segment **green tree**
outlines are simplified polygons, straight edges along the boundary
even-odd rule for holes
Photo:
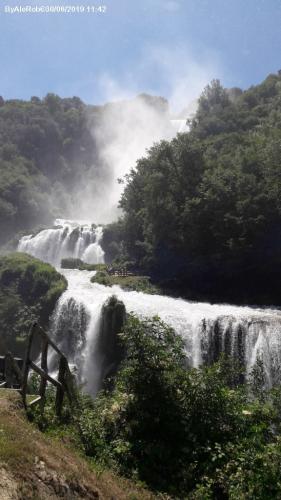
[[[100,393],[92,408],[81,413],[80,426],[83,442],[88,453],[118,467],[122,473],[141,479],[154,489],[166,491],[174,495],[182,495],[192,490],[202,474],[208,470],[211,474],[214,469],[212,458],[229,440],[236,439],[244,425],[241,408],[244,403],[244,396],[239,391],[235,392],[227,386],[223,365],[201,370],[186,370],[186,359],[181,338],[175,334],[173,330],[157,318],[141,321],[135,317],[130,317],[121,336],[126,352],[126,358],[117,375],[113,392]]]

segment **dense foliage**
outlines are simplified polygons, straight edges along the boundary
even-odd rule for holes
[[[190,132],[179,136],[170,142],[164,141],[153,146],[146,157],[139,160],[136,167],[127,177],[127,183],[120,204],[124,212],[124,220],[110,226],[106,235],[106,245],[114,257],[122,255],[124,260],[152,275],[165,285],[179,289],[187,295],[224,300],[247,301],[263,303],[279,303],[280,260],[281,194],[281,74],[268,76],[263,83],[244,92],[238,89],[225,90],[217,80],[208,85],[200,98],[197,112],[190,124]]]
[[[14,253],[0,258],[0,322],[1,340],[0,349],[4,355],[7,349],[11,349],[14,354],[21,354],[21,344],[25,339],[30,327],[34,321],[39,321],[43,327],[48,324],[49,317],[55,306],[57,300],[61,294],[65,289],[67,284],[65,278],[56,271],[53,267],[25,254],[18,253]]]
[[[103,156],[106,143],[110,138],[104,138],[105,132],[110,135],[115,131],[105,128],[105,122],[113,115],[113,123],[109,123],[113,130],[125,108],[131,111],[138,102],[147,107],[151,107],[164,115],[167,110],[167,103],[164,99],[143,94],[132,101],[107,104],[103,106],[86,105],[78,97],[62,98],[54,94],[47,94],[45,98],[32,97],[29,101],[15,99],[5,101],[0,95],[0,245],[7,242],[17,232],[32,230],[43,225],[50,225],[56,217],[75,217],[75,209],[79,210],[81,198],[87,190],[87,197],[95,197],[99,192],[101,183],[107,178],[110,183],[111,173],[111,165],[107,165]],[[96,214],[89,214],[90,217],[96,218]]]
[[[1,100],[0,113],[0,229],[1,236],[0,243],[5,242],[13,233],[22,229],[34,228],[37,224],[50,223],[55,215],[62,214],[69,202],[69,197],[78,181],[93,164],[95,157],[95,143],[88,123],[87,108],[79,98],[62,99],[55,95],[49,93],[43,100],[33,96],[29,102],[18,100]]]
[[[54,402],[52,398],[48,399],[43,428],[49,432],[70,433],[76,439],[76,446],[82,447],[85,453],[104,466],[113,468],[120,473],[143,483],[156,492],[167,492],[172,498],[209,499],[252,499],[279,498],[281,494],[281,391],[279,386],[268,392],[264,386],[263,363],[258,362],[247,385],[236,385],[237,368],[226,358],[210,367],[195,369],[186,369],[186,360],[182,340],[172,329],[156,318],[141,321],[132,315],[128,320],[120,337],[126,352],[126,356],[116,377],[114,387],[100,393],[95,401],[84,395],[80,395],[80,403],[76,413],[66,406],[61,425],[53,414]],[[42,427],[42,420],[37,413],[37,418]]]
[[[103,241],[107,262],[123,263],[151,276],[163,286],[192,297],[241,302],[279,303],[279,275],[276,271],[280,266],[280,200],[281,74],[270,75],[262,84],[245,91],[238,89],[224,89],[217,80],[207,86],[200,98],[197,113],[190,123],[190,132],[179,136],[171,142],[164,141],[153,146],[146,157],[140,159],[135,170],[129,174],[120,204],[124,212],[124,219],[105,227]],[[8,240],[18,231],[33,229],[36,225],[49,224],[53,217],[69,211],[77,185],[91,172],[91,189],[95,192],[95,180],[106,173],[94,132],[103,124],[102,118],[111,105],[102,107],[86,106],[79,98],[63,99],[49,93],[43,100],[33,97],[30,101],[10,100],[0,102],[0,244]],[[147,97],[154,107],[158,100]]]

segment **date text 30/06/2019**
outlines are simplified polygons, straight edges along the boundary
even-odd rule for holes
[[[9,14],[59,14],[105,14],[107,11],[107,5],[100,5],[96,6],[92,5],[80,4],[82,5],[26,5],[24,6],[20,5],[12,6],[6,5],[4,8],[4,13]]]

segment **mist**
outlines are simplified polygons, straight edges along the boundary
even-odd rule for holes
[[[220,76],[219,66],[213,58],[208,57],[199,63],[193,59],[186,47],[169,48],[161,47],[151,47],[145,49],[133,75],[131,70],[119,82],[107,75],[100,75],[99,84],[102,88],[106,104],[99,106],[95,116],[89,118],[89,124],[98,152],[98,160],[88,172],[83,174],[71,204],[71,217],[92,221],[96,223],[108,223],[116,220],[121,213],[118,204],[125,185],[118,182],[136,165],[137,160],[147,154],[148,149],[155,143],[164,139],[170,140],[180,132],[187,132],[186,121],[195,113],[197,100],[205,85],[215,77]],[[141,91],[143,77],[156,72],[164,83],[168,99],[153,96],[161,96],[160,89],[150,87],[145,95]]]
[[[107,223],[116,219],[121,212],[118,208],[118,204],[124,185],[119,182],[136,164],[137,160],[142,157],[151,146],[162,139],[170,139],[175,136],[180,127],[185,128],[186,120],[171,120],[168,103],[158,98],[152,100],[145,96],[140,96],[134,99],[105,105],[102,110],[98,123],[92,130],[99,153],[99,169],[94,165],[92,170],[88,172],[78,188],[77,199],[79,205],[74,209],[79,211],[79,218],[92,220],[99,223]]]

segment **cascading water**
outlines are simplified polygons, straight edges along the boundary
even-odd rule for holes
[[[187,119],[172,119],[170,122],[172,126],[177,133],[183,133],[188,132],[189,128],[187,123]]]
[[[277,309],[263,309],[191,302],[159,295],[147,295],[142,293],[124,291],[119,286],[107,287],[89,282],[94,272],[64,269],[60,270],[68,280],[68,288],[59,300],[52,319],[51,330],[69,359],[77,366],[81,381],[85,382],[87,391],[94,395],[100,386],[99,360],[95,358],[95,349],[98,337],[102,306],[109,297],[114,294],[124,303],[128,312],[132,312],[142,317],[149,317],[157,315],[174,329],[184,340],[189,365],[196,367],[203,363],[209,364],[218,359],[221,353],[231,354],[235,358],[241,361],[249,374],[258,357],[262,358],[268,383],[270,385],[280,378],[279,368],[281,364],[281,311]],[[64,222],[53,229],[43,231],[35,236],[22,238],[18,248],[57,266],[62,256],[84,257],[90,254],[89,262],[103,262],[103,252],[100,246],[102,235],[102,228],[91,228],[91,225],[74,225]],[[70,250],[69,243],[75,230],[75,241]]]
[[[18,247],[19,251],[31,254],[35,257],[59,267],[63,258],[78,258],[89,264],[95,264],[103,261],[104,253],[99,244],[102,237],[102,227],[92,224],[75,222],[62,219],[56,219],[53,228],[44,230],[40,232],[35,236],[31,235],[25,236],[20,240]]]

